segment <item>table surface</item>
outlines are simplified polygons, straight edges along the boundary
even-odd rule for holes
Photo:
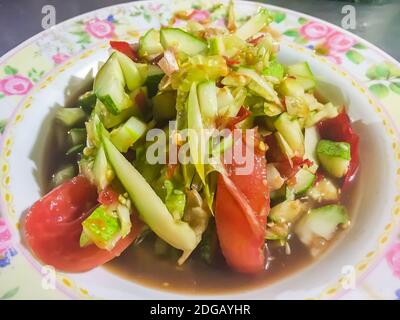
[[[265,0],[260,2],[269,3],[312,15],[340,26],[343,15],[340,11],[345,4],[353,4],[356,8],[356,17],[357,21],[356,28],[353,32],[358,35],[376,45],[400,61],[400,0],[386,0],[384,4],[376,4],[358,3],[354,4],[350,1],[318,0]],[[19,44],[42,30],[41,21],[43,16],[41,10],[44,5],[54,5],[56,9],[56,19],[57,23],[86,12],[110,5],[130,1],[94,0],[5,0],[0,0],[0,28],[1,32],[0,43],[0,56]]]

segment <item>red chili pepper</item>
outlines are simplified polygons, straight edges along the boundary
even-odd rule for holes
[[[247,42],[253,45],[256,45],[263,39],[264,35],[260,35],[260,36],[253,38],[249,39]]]
[[[101,204],[106,205],[110,205],[117,202],[118,200],[118,195],[111,187],[107,187],[99,193],[98,198],[98,200]]]
[[[122,41],[110,41],[110,45],[113,49],[118,51],[124,54],[134,61],[138,61],[138,57],[136,52],[131,46],[128,42]]]
[[[167,167],[166,177],[167,179],[171,179],[173,176],[176,170],[177,166],[177,164],[168,164]]]
[[[342,112],[337,117],[330,119],[322,121],[318,124],[318,128],[321,138],[339,142],[346,142],[350,144],[351,154],[351,158],[349,168],[347,173],[344,179],[343,186],[346,187],[354,178],[357,172],[359,165],[359,137],[353,130],[351,126],[350,119],[346,113]]]
[[[235,60],[235,59],[224,56],[223,57],[225,60],[227,65],[230,66],[236,65],[240,64],[240,61],[239,60]]]
[[[236,126],[237,124],[244,120],[251,115],[251,112],[243,106],[242,105],[237,115],[229,120],[227,127],[231,129],[232,131]]]

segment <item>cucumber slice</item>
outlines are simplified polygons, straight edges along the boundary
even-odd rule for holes
[[[209,39],[208,38],[209,54],[212,55],[223,55],[225,50],[224,46],[224,42],[222,37],[220,36],[216,36],[218,37],[213,37]]]
[[[303,168],[297,172],[295,176],[296,182],[294,186],[289,188],[291,188],[297,197],[305,194],[312,186],[314,183],[316,176],[308,170]]]
[[[282,95],[296,97],[305,95],[304,94],[304,89],[297,79],[290,78],[286,78],[282,83],[279,88],[279,91]]]
[[[150,29],[145,34],[145,35],[140,38],[139,42],[139,46],[138,53],[141,58],[149,59],[162,53],[163,52],[163,48],[160,42],[160,33],[158,30]]]
[[[316,151],[318,143],[320,139],[320,137],[317,129],[316,126],[311,126],[313,127],[305,128],[304,140],[305,148],[305,158],[308,159],[313,162],[316,167],[314,166],[313,171],[314,174],[318,166],[317,156]]]
[[[304,148],[304,139],[301,127],[297,120],[291,120],[290,116],[285,112],[280,115],[274,123],[275,126],[278,131],[287,142],[293,151],[295,156],[303,157],[305,149]]]
[[[267,226],[265,234],[265,239],[268,240],[285,240],[288,238],[289,234],[289,225],[286,223],[274,223],[273,225],[269,226]]]
[[[286,200],[278,204],[271,209],[268,218],[273,221],[279,223],[294,223],[304,211],[305,207],[300,200],[294,200],[290,201]]]
[[[120,230],[120,226],[118,218],[108,213],[103,205],[101,205],[94,210],[91,215],[82,222],[83,230],[87,237],[94,242],[97,247],[108,250],[112,250],[117,242],[121,237]]]
[[[148,67],[148,73],[147,78],[144,84],[147,88],[148,92],[148,94],[150,98],[156,95],[158,91],[158,86],[161,80],[164,76],[164,73],[158,66],[150,65]]]
[[[113,115],[118,115],[121,111],[131,107],[133,103],[129,96],[125,91],[125,84],[126,84],[122,70],[117,57],[117,52],[113,52],[108,60],[100,69],[95,78],[93,90],[97,97],[107,108]]]
[[[108,138],[102,136],[104,147],[107,157],[115,171],[118,178],[128,193],[133,204],[138,211],[142,220],[162,239],[174,247],[181,250],[190,251],[196,247],[198,241],[193,230],[186,222],[180,221],[175,221],[162,201],[151,187],[141,175],[115,147]]]
[[[257,94],[269,101],[273,102],[279,105],[281,105],[281,103],[276,92],[271,84],[263,79],[257,72],[251,69],[247,68],[239,68],[237,71],[238,74],[241,74],[246,76],[252,80],[249,84],[248,87]]]
[[[126,109],[122,111],[117,115],[114,115],[110,113],[103,103],[99,100],[97,100],[97,101],[94,112],[97,114],[101,121],[107,129],[112,128],[119,125],[125,121],[132,116],[139,116],[140,114],[139,110],[135,107],[133,107]]]
[[[302,86],[304,90],[314,89],[316,85],[316,81],[310,67],[309,66],[307,62],[301,62],[303,63],[299,63],[292,65],[288,66],[287,69],[288,74],[295,77],[298,83]]]
[[[76,174],[76,169],[73,164],[69,164],[63,167],[54,174],[52,176],[52,187],[54,188],[58,186],[64,182],[73,178]]]
[[[71,147],[74,146],[85,143],[87,137],[86,130],[85,128],[73,128],[68,132],[69,140],[69,144]]]
[[[191,34],[186,32],[181,29],[177,28],[163,28],[160,32],[160,39],[162,46],[166,49],[173,47],[182,52],[189,55],[195,55],[201,53],[207,49],[207,43],[203,41]]]
[[[338,114],[338,108],[336,107],[331,103],[327,103],[322,109],[318,111],[314,111],[307,116],[305,123],[305,127],[310,127],[325,119],[335,118]]]
[[[143,84],[145,79],[143,78],[141,72],[140,74],[139,69],[134,61],[132,61],[129,57],[124,54],[117,51],[115,51],[115,54],[117,58],[123,73],[125,81],[127,88],[131,91],[139,87]]]
[[[208,82],[203,82],[199,84],[197,89],[198,91],[198,97],[200,108],[201,114],[205,122],[213,123],[218,114],[217,90],[217,88],[214,81],[206,81]]]
[[[99,190],[104,190],[109,184],[112,180],[114,175],[112,169],[107,160],[105,152],[103,147],[100,145],[97,151],[94,162],[93,167],[93,175],[95,183]]]
[[[287,158],[290,162],[295,155],[294,151],[291,148],[288,143],[284,138],[280,132],[275,132],[274,134],[279,147],[283,153]]]
[[[318,182],[308,191],[307,195],[312,199],[319,202],[332,201],[338,201],[339,199],[339,192],[337,187],[331,181],[326,178],[324,178]]]
[[[72,127],[77,126],[83,123],[87,117],[85,112],[80,108],[61,108],[56,111],[56,115],[55,116],[56,120],[67,128],[71,128]]]
[[[188,140],[191,158],[198,174],[204,185],[205,183],[205,174],[204,161],[207,147],[205,141],[201,141],[203,138],[202,129],[203,131],[203,124],[202,117],[198,100],[197,89],[196,85],[197,84],[193,83],[190,90],[187,103],[188,134]]]
[[[84,150],[85,146],[85,144],[79,144],[77,145],[76,145],[68,149],[65,154],[68,156],[80,153]]]
[[[251,18],[244,24],[235,32],[235,35],[244,40],[246,40],[257,33],[271,22],[272,22],[272,18],[268,10],[262,7],[256,15]]]
[[[284,184],[280,189],[276,190],[270,192],[270,199],[274,201],[284,200],[286,197],[286,187]]]
[[[134,117],[130,117],[124,124],[119,127],[114,129],[110,134],[110,138],[112,142],[117,148],[121,152],[126,152],[137,140],[143,136],[147,129],[147,127],[145,123],[141,121]]]
[[[152,98],[153,108],[153,115],[155,120],[158,121],[172,120],[176,118],[176,95],[177,97],[176,91],[163,91],[156,95]]]
[[[83,110],[89,114],[93,109],[96,103],[97,98],[95,94],[91,91],[89,91],[85,93],[78,98],[78,104]]]
[[[339,178],[343,177],[347,172],[350,162],[351,157],[350,148],[350,144],[346,142],[337,142],[326,140],[320,140],[317,146],[317,152],[318,158],[322,166],[328,173],[334,177]]]
[[[338,225],[343,224],[347,224],[349,219],[346,208],[340,205],[329,205],[318,208],[310,210],[308,214],[303,217],[298,223],[295,228],[295,232],[301,241],[308,246],[312,245],[313,240],[317,237],[320,237],[328,241],[333,237],[337,229]]]

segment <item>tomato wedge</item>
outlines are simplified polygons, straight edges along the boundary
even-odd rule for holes
[[[33,205],[29,211],[25,219],[25,235],[27,243],[35,255],[45,264],[50,265],[59,270],[67,272],[84,272],[103,264],[121,254],[133,241],[141,230],[142,224],[135,218],[133,218],[132,229],[131,233],[126,237],[118,242],[112,251],[103,250],[93,245],[81,248],[79,244],[80,237],[82,230],[82,223],[96,205],[98,205],[96,188],[90,183],[88,179],[82,176],[78,176],[64,183],[49,193]]]
[[[343,112],[334,118],[322,121],[318,124],[318,128],[321,138],[341,142],[346,142],[350,144],[351,159],[348,171],[344,179],[343,185],[344,189],[354,178],[357,172],[359,165],[359,137],[352,129],[349,116]]]
[[[124,54],[134,61],[136,62],[138,61],[138,57],[136,52],[131,46],[128,42],[122,41],[110,41],[110,45],[113,49],[118,51]]]
[[[219,175],[218,180],[216,200],[216,209],[215,218],[218,236],[222,252],[228,265],[233,269],[239,272],[246,273],[255,273],[264,270],[266,258],[264,254],[266,221],[270,207],[269,200],[269,191],[266,178],[266,165],[265,154],[254,152],[254,166],[250,174],[246,175],[239,175],[235,170],[241,166],[233,159],[232,164],[225,166],[228,176]],[[238,138],[235,142],[234,148],[240,147]],[[247,147],[242,142],[243,150]]]

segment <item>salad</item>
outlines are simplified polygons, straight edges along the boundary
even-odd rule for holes
[[[279,39],[269,26],[273,16],[266,8],[238,25],[232,1],[227,8],[226,27],[211,26],[208,21],[196,22],[188,20],[184,27],[165,26],[147,31],[137,43],[110,41],[111,53],[99,70],[89,91],[80,96],[74,107],[59,108],[56,113],[53,150],[60,153],[51,177],[51,191],[33,205],[23,220],[27,246],[41,262],[66,272],[84,272],[103,264],[150,241],[154,246],[146,247],[152,254],[173,257],[171,263],[183,266],[192,259],[203,260],[205,268],[213,268],[213,260],[220,255],[225,266],[236,273],[253,274],[268,273],[270,262],[276,259],[274,248],[282,248],[285,256],[296,255],[293,240],[301,243],[309,257],[317,257],[328,247],[340,230],[349,227],[350,217],[341,197],[349,193],[359,165],[358,152],[359,138],[353,130],[345,106],[332,104],[324,98],[324,92],[317,91],[317,81],[307,61],[285,66],[278,61]],[[178,12],[180,19],[188,18],[190,13]]]

